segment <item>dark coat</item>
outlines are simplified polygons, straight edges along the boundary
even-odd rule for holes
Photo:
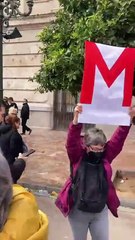
[[[2,123],[0,125],[0,137],[3,133],[4,134],[8,132],[12,129],[12,126],[8,124]]]
[[[21,111],[21,118],[24,119],[29,119],[29,114],[30,112],[28,103],[23,103],[23,105]]]
[[[21,135],[16,131],[12,129],[11,130],[0,136],[0,145],[2,152],[4,156],[7,160],[9,164],[10,165],[14,163],[16,157],[18,157],[19,153],[23,153],[23,145],[24,145]]]

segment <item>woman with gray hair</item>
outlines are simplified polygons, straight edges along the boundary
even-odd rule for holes
[[[131,126],[119,126],[111,138],[108,142],[104,132],[100,129],[95,128],[88,130],[84,137],[84,142],[82,142],[81,136],[82,124],[78,122],[78,115],[83,111],[81,103],[75,107],[73,122],[70,124],[69,128],[66,147],[70,162],[71,174],[57,198],[56,203],[57,207],[60,209],[64,216],[68,216],[72,231],[74,240],[86,240],[87,238],[88,228],[90,232],[93,240],[109,240],[108,208],[114,216],[118,217],[117,210],[120,204],[120,202],[118,198],[112,180],[111,182],[112,172],[111,163],[121,151]],[[129,114],[132,120],[135,115],[135,108],[131,108]]]
[[[38,209],[38,206],[34,195],[21,186],[17,184],[12,184],[12,179],[9,167],[7,162],[0,152],[0,240],[48,240],[48,219],[46,215]],[[22,154],[20,157],[23,158]]]

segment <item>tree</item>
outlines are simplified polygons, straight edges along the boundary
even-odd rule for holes
[[[43,59],[40,70],[36,74],[32,80],[40,84],[38,90],[41,92],[45,91],[64,90],[68,90],[74,97],[80,91],[83,73],[84,51],[84,41],[88,40],[101,43],[125,47],[135,47],[135,0],[76,0],[59,0],[61,8],[56,15],[56,20],[52,22],[49,26],[45,27],[39,35],[39,39],[43,44],[41,51],[43,55]]]

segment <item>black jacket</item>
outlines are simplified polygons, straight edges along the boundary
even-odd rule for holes
[[[0,137],[3,133],[4,134],[8,132],[12,129],[12,126],[8,124],[2,123],[0,125]]]
[[[29,114],[30,112],[28,103],[23,103],[23,105],[21,111],[21,118],[25,119],[29,119]]]
[[[18,157],[19,153],[23,153],[23,144],[24,146],[23,141],[21,135],[16,131],[12,129],[11,130],[0,136],[0,146],[3,154],[7,161],[8,161],[9,165],[13,164],[15,160],[16,157]]]

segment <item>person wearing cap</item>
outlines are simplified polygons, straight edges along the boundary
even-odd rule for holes
[[[13,184],[11,175],[9,167],[7,162],[3,156],[1,152],[0,154],[0,190],[1,188],[0,195],[0,240],[48,240],[48,219],[47,215],[42,212],[38,209],[38,206],[34,195],[21,186],[17,184]],[[22,155],[20,155],[20,159],[24,159]]]
[[[89,229],[92,239],[93,240],[109,240],[109,226],[108,209],[112,213],[114,217],[118,217],[118,207],[120,206],[120,202],[111,178],[112,178],[112,169],[111,165],[114,160],[122,150],[125,141],[128,135],[131,126],[119,126],[115,131],[110,140],[108,141],[102,129],[92,128],[87,131],[84,136],[84,141],[81,140],[80,134],[82,130],[83,124],[78,123],[78,116],[83,112],[83,107],[80,103],[75,107],[73,120],[69,127],[66,147],[70,163],[71,174],[60,192],[56,201],[56,205],[66,218],[67,215],[73,234],[73,240],[86,240],[88,231]],[[135,107],[131,107],[129,112],[131,123],[135,115]]]

